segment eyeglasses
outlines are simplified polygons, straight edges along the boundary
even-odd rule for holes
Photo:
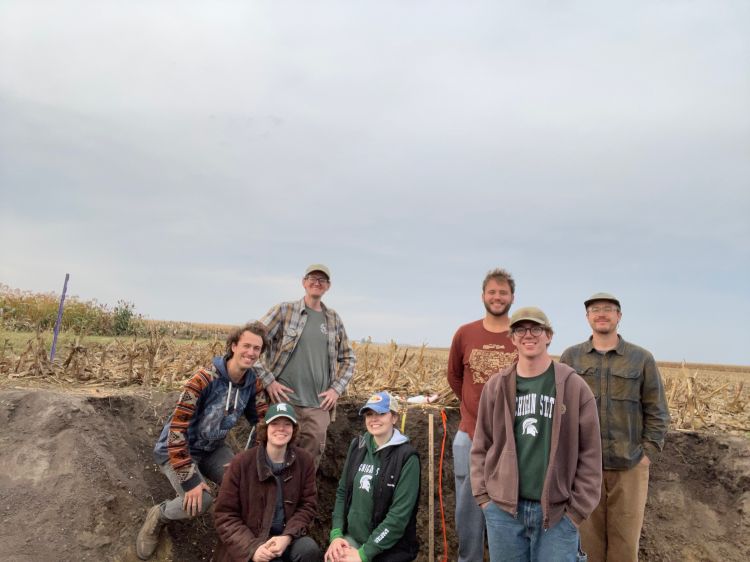
[[[615,311],[619,311],[618,307],[614,305],[595,305],[588,307],[588,311],[595,314],[601,312],[610,313]]]
[[[329,283],[329,280],[325,278],[321,277],[306,276],[305,279],[309,281],[311,284],[326,285]]]
[[[544,331],[544,327],[537,325],[530,327],[524,327],[520,326],[511,328],[511,333],[517,337],[523,337],[528,332],[530,332],[532,336],[537,337],[541,335]]]

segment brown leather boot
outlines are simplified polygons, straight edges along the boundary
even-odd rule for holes
[[[148,511],[146,519],[137,536],[136,543],[136,554],[142,560],[148,560],[152,555],[158,546],[160,533],[162,528],[167,521],[161,514],[161,505],[155,505]]]

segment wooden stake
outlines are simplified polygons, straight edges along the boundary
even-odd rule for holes
[[[428,416],[428,438],[429,460],[429,489],[428,493],[429,533],[429,562],[434,562],[434,473],[434,414],[430,413]]]

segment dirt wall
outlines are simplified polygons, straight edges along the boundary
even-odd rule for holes
[[[49,390],[0,390],[0,560],[12,562],[71,560],[117,560],[123,562],[135,561],[133,540],[148,508],[174,493],[151,459],[151,450],[163,422],[173,406],[176,394],[123,395],[81,394]],[[648,506],[641,545],[641,559],[648,562],[708,560],[738,561],[750,559],[747,517],[750,513],[750,452],[747,439],[672,431],[660,461],[653,466]],[[363,428],[354,405],[342,404],[330,430],[328,450],[319,470],[319,520],[311,532],[321,544],[327,539],[336,485],[350,440]],[[206,516],[193,521],[168,525],[154,560],[189,562],[210,559],[216,541],[210,518]],[[427,560],[427,410],[411,409],[407,415],[406,432],[420,449],[423,471],[419,533],[423,540],[421,560]],[[449,545],[448,560],[455,560],[453,477],[449,437],[446,446],[442,480]],[[437,472],[443,431],[439,411],[435,410],[435,468]],[[436,560],[443,553],[438,499],[436,495]],[[448,435],[453,436],[458,420],[455,410],[448,411]],[[243,445],[247,429],[240,428],[230,442]]]

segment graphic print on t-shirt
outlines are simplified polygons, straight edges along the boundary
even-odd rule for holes
[[[536,424],[538,419],[534,418],[528,418],[523,420],[522,429],[522,434],[527,435],[535,436],[539,433]]]
[[[358,469],[355,477],[355,481],[357,485],[357,489],[369,492],[371,491],[371,481],[374,475],[376,477],[379,471],[379,467],[376,468],[374,465],[367,463],[361,463]]]
[[[555,402],[555,396],[550,396],[533,392],[528,394],[516,397],[516,417],[534,416],[523,420],[522,429],[522,434],[528,434],[526,427],[533,423],[534,425],[543,418],[552,420],[552,415]]]
[[[505,346],[501,344],[484,344],[481,349],[472,349],[469,359],[469,364],[472,374],[473,382],[477,384],[484,384],[493,375],[501,371],[505,368],[511,365],[517,356],[517,351],[513,351],[509,353],[504,351]]]
[[[365,490],[366,492],[370,492],[371,489],[370,482],[372,478],[372,475],[365,475],[361,477],[359,484],[359,489]]]

